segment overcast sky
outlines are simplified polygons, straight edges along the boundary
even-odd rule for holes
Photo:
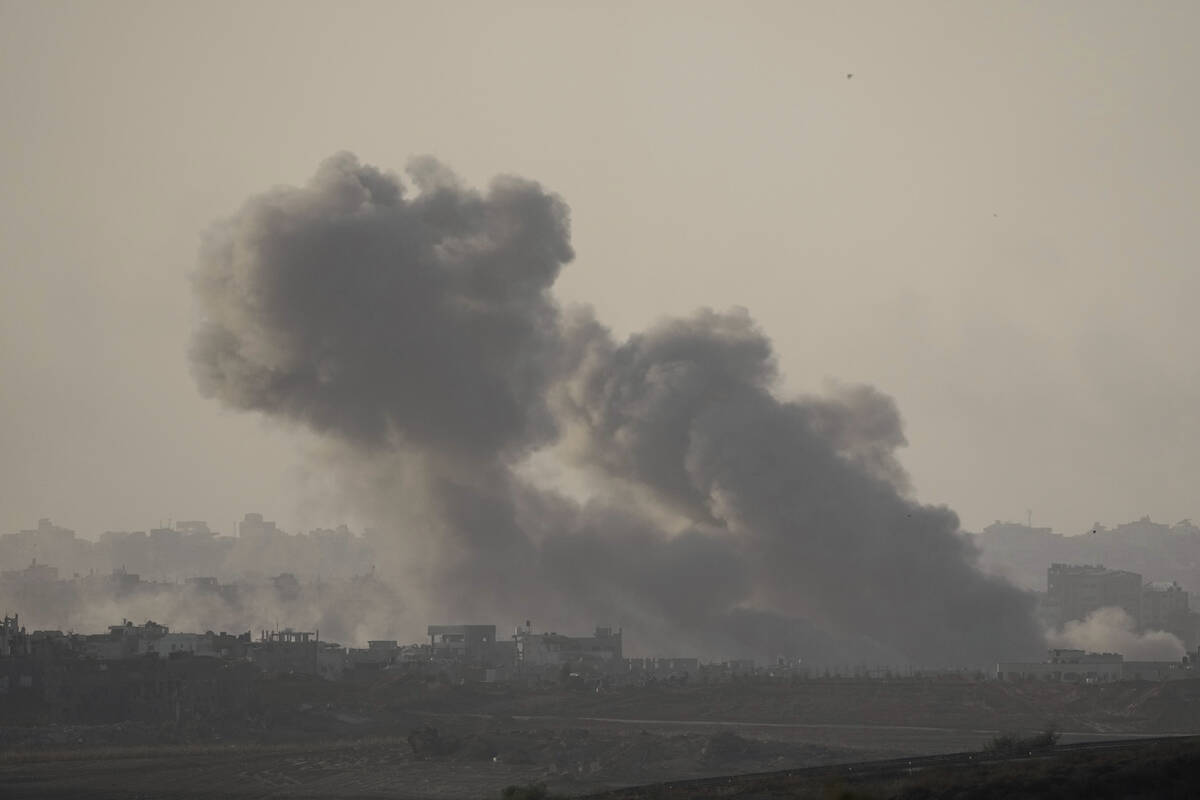
[[[829,381],[871,383],[897,399],[911,444],[902,454],[921,501],[951,505],[973,531],[998,518],[1033,520],[1067,533],[1147,515],[1165,523],[1200,514],[1200,333],[1195,225],[1200,193],[1200,6],[1192,2],[698,3],[60,3],[0,1],[0,532],[29,527],[45,515],[90,537],[108,529],[144,529],[167,519],[205,519],[226,533],[245,511],[258,510],[291,530],[335,524],[353,513],[332,503],[306,455],[308,436],[199,397],[185,355],[197,314],[188,280],[202,230],[259,190],[306,181],[322,159],[343,148],[384,169],[400,170],[411,155],[433,154],[479,186],[500,172],[539,180],[571,205],[576,257],[556,286],[561,302],[586,302],[621,335],[700,306],[745,306],[774,340],[789,393],[823,390]]]

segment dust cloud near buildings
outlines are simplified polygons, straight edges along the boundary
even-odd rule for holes
[[[927,663],[986,663],[1004,653],[1037,653],[1042,643],[1031,595],[977,569],[975,550],[951,510],[913,501],[895,452],[905,441],[898,411],[888,397],[867,386],[846,387],[824,397],[780,397],[773,347],[745,310],[702,310],[619,340],[586,308],[560,309],[550,290],[572,257],[567,204],[535,182],[505,175],[478,192],[430,157],[410,162],[407,182],[341,152],[323,163],[308,184],[258,194],[208,232],[194,280],[204,319],[190,353],[199,390],[227,405],[303,426],[323,436],[328,461],[349,501],[390,537],[378,564],[399,580],[407,608],[470,619],[484,612],[520,620],[534,607],[558,628],[618,618],[632,637],[710,652],[793,652],[832,637],[843,648]],[[523,468],[533,456],[552,458],[577,477],[581,491],[568,493],[537,483]]]
[[[773,346],[744,309],[703,309],[619,339],[586,307],[561,308],[551,290],[573,255],[566,202],[534,182],[506,175],[478,192],[430,157],[410,162],[407,182],[343,152],[325,161],[305,187],[280,187],[254,197],[207,232],[193,281],[204,320],[195,332],[190,359],[199,390],[229,406],[315,431],[323,443],[317,466],[334,478],[342,505],[370,524],[360,535],[345,527],[289,535],[259,514],[246,514],[234,537],[219,535],[202,522],[181,522],[141,532],[108,532],[92,543],[48,522],[2,540],[8,587],[21,586],[21,601],[55,580],[72,588],[13,606],[47,629],[101,629],[117,618],[158,618],[177,628],[247,630],[282,619],[319,629],[340,641],[409,640],[432,619],[511,623],[534,616],[549,630],[584,630],[599,620],[620,626],[632,651],[704,657],[802,658],[809,662],[991,666],[1001,659],[1038,657],[1046,647],[1101,649],[1116,641],[1121,649],[1170,659],[1195,646],[1194,615],[1179,584],[1146,584],[1176,577],[1177,555],[1152,564],[1129,560],[1153,548],[1123,547],[1122,530],[1154,527],[1147,520],[1080,538],[1000,523],[976,537],[963,533],[951,509],[917,503],[896,452],[906,444],[899,409],[872,386],[837,386],[825,396],[782,397]],[[1187,538],[1155,529],[1146,534],[1157,543]],[[1107,555],[1142,572],[1097,566]]]

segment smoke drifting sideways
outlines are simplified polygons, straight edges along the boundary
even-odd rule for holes
[[[410,163],[411,198],[403,181],[341,152],[323,163],[307,186],[266,192],[208,231],[194,282],[204,320],[195,335],[190,358],[200,390],[227,405],[290,421],[324,435],[330,459],[352,501],[396,533],[396,567],[417,599],[406,606],[464,619],[537,617],[550,626],[615,621],[647,653],[673,649],[709,654],[799,655],[814,663],[841,661],[974,665],[1038,654],[1045,644],[1033,617],[1033,597],[977,569],[977,554],[949,509],[916,503],[894,451],[905,444],[900,417],[891,399],[869,387],[841,387],[826,397],[779,398],[773,347],[745,311],[698,311],[619,342],[589,309],[562,310],[550,292],[560,271],[573,258],[566,203],[534,182],[502,176],[483,193],[465,186],[451,171],[428,157]],[[534,454],[548,452],[588,477],[589,500],[574,499],[531,481],[520,467]]]
[[[1091,652],[1117,652],[1134,661],[1178,661],[1186,655],[1186,647],[1180,639],[1169,632],[1158,630],[1138,631],[1136,624],[1126,611],[1118,607],[1103,607],[1092,612],[1086,619],[1069,621],[1060,629],[1048,631],[1047,636],[1050,645],[1057,648],[1081,649]]]

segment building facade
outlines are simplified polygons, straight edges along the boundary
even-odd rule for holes
[[[1100,565],[1078,565],[1055,563],[1048,568],[1045,608],[1048,621],[1057,626],[1076,620],[1084,619],[1093,612],[1103,607],[1118,607],[1125,611],[1137,627],[1142,625],[1143,578],[1139,573],[1122,570],[1112,570]]]

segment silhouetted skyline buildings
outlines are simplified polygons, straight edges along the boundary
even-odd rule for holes
[[[69,630],[105,624],[114,616],[165,619],[175,627],[244,629],[283,620],[324,629],[330,637],[361,644],[367,636],[411,639],[420,633],[420,624],[401,621],[393,611],[402,606],[395,576],[376,571],[377,545],[386,553],[389,542],[375,532],[356,533],[344,525],[291,535],[261,514],[251,512],[236,525],[237,535],[221,535],[203,521],[185,520],[143,531],[106,531],[93,541],[47,519],[21,532],[0,535],[0,605],[23,610],[27,620],[41,627]],[[1087,535],[1067,536],[1017,523],[995,523],[974,539],[981,546],[981,565],[1041,595],[1040,618],[1053,629],[1107,605],[1124,608],[1136,630],[1169,630],[1191,649],[1197,639],[1190,595],[1200,588],[1200,531],[1187,520],[1170,527],[1143,519],[1109,529],[1099,525]],[[1129,588],[1123,592],[1101,592],[1104,574]],[[1055,587],[1055,576],[1070,581],[1071,590]],[[364,620],[375,626],[368,632]]]

